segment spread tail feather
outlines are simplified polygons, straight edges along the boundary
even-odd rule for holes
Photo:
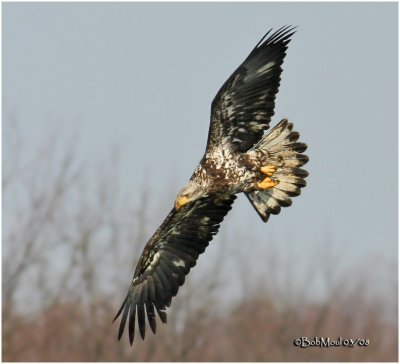
[[[267,222],[271,214],[275,215],[279,213],[282,207],[286,207],[292,204],[291,197],[297,196],[301,193],[300,189],[306,185],[305,177],[308,177],[308,172],[300,168],[308,162],[308,157],[302,153],[307,149],[307,145],[298,141],[299,133],[292,130],[293,124],[289,123],[287,119],[283,119],[266,135],[251,149],[255,150],[259,149],[267,151],[267,163],[274,165],[278,168],[272,177],[280,182],[279,184],[272,188],[265,190],[258,190],[245,194],[263,221]]]

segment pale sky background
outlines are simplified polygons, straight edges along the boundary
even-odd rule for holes
[[[275,246],[296,253],[300,265],[326,248],[338,253],[337,267],[354,273],[368,271],[372,278],[371,285],[378,291],[397,278],[397,60],[397,3],[113,3],[3,3],[3,118],[13,115],[17,120],[30,149],[35,150],[46,135],[56,130],[66,134],[77,134],[79,156],[95,163],[118,145],[121,154],[120,177],[124,188],[132,188],[132,205],[141,198],[134,190],[140,187],[147,172],[155,198],[168,198],[168,204],[163,204],[154,226],[154,231],[169,210],[179,189],[185,184],[203,154],[207,137],[211,101],[222,84],[244,59],[268,29],[290,24],[299,26],[287,53],[272,126],[286,116],[309,146],[308,183],[301,196],[294,199],[293,205],[263,224],[244,196],[239,198],[220,231],[224,237],[239,230],[245,245],[254,250],[255,265],[262,266],[268,253],[268,236],[273,236]],[[212,243],[205,255],[213,255]],[[2,159],[8,161],[6,149]],[[199,266],[208,260],[200,259]],[[261,241],[264,248],[254,242]]]

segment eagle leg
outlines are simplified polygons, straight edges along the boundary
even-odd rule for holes
[[[262,181],[258,183],[257,184],[258,188],[263,189],[261,190],[266,190],[274,187],[279,184],[279,181],[271,179],[272,178],[267,177]]]
[[[260,170],[264,175],[271,177],[276,171],[276,167],[273,165],[268,165],[261,167]]]

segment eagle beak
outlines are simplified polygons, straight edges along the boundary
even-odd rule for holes
[[[175,208],[178,210],[179,209],[190,201],[189,198],[182,196],[181,196],[177,198],[175,204]]]

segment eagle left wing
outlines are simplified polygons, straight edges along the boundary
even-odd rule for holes
[[[127,320],[130,344],[134,339],[136,316],[141,336],[144,340],[145,334],[145,320],[146,314],[151,329],[155,334],[156,330],[155,310],[163,323],[168,319],[165,310],[170,304],[172,299],[178,292],[179,286],[183,285],[185,277],[194,266],[199,255],[204,252],[209,243],[218,231],[221,222],[231,208],[236,195],[220,194],[201,198],[177,210],[173,209],[146,245],[137,265],[131,285],[124,301],[114,320],[122,314],[118,336],[118,340],[122,336]]]
[[[246,59],[223,85],[213,100],[211,108],[211,121],[207,145],[207,149],[222,145],[232,148],[241,152],[245,152],[255,144],[262,137],[264,130],[268,129],[270,120],[274,113],[275,99],[280,83],[281,68],[290,38],[294,33],[294,27],[287,26],[278,30],[267,38],[271,30],[264,36]]]

